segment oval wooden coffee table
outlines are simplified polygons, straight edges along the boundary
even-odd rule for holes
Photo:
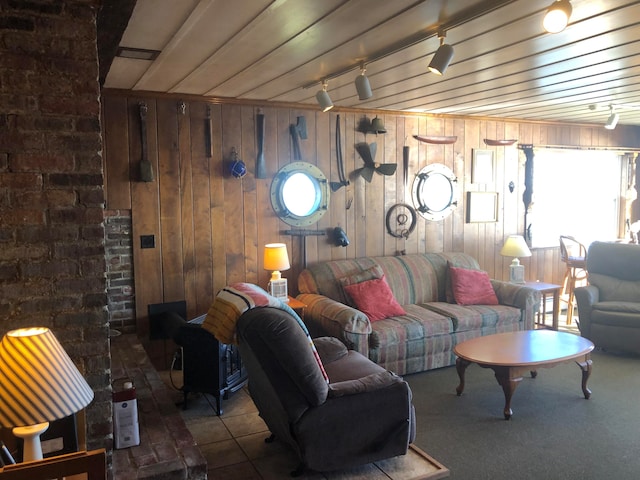
[[[503,389],[505,397],[504,418],[509,420],[513,414],[511,407],[511,398],[524,372],[530,372],[535,379],[538,368],[548,368],[574,360],[582,371],[582,390],[585,398],[589,399],[592,393],[587,387],[587,382],[591,372],[592,362],[589,355],[595,345],[587,339],[570,333],[547,330],[529,330],[496,334],[470,339],[455,346],[454,352],[457,356],[456,367],[460,382],[456,390],[459,397],[464,389],[464,377],[466,369],[473,362],[484,368],[492,369],[499,384]]]

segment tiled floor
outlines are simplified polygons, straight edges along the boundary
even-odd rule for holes
[[[242,389],[222,402],[223,415],[219,417],[215,415],[215,400],[207,395],[190,395],[189,400],[189,408],[181,411],[186,424],[199,446],[208,463],[208,479],[213,480],[270,480],[291,478],[289,474],[297,465],[297,458],[286,448],[277,442],[268,444],[264,441],[270,434],[266,426],[258,414],[255,406],[246,390]],[[311,472],[296,478],[301,479],[340,479],[344,480],[371,479],[401,479],[409,480],[425,478],[442,478],[448,475],[447,469],[418,450],[412,450],[406,455],[390,461],[379,462],[347,471],[323,474]],[[160,371],[160,377],[171,387],[178,403],[182,398],[182,393],[173,387],[182,385],[181,371]]]

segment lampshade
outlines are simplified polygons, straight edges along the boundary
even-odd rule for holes
[[[500,255],[510,257],[527,257],[532,255],[523,237],[519,235],[512,235],[507,238],[500,252]]]
[[[452,46],[444,43],[445,39],[444,33],[439,34],[441,44],[436,52],[429,65],[428,68],[432,73],[439,75],[443,75],[448,66],[452,59],[454,54],[454,50]]]
[[[572,6],[569,0],[555,0],[549,7],[543,19],[543,26],[546,31],[550,33],[558,33],[565,29],[569,21],[572,11]]]
[[[14,428],[13,433],[25,439],[24,454],[25,460],[42,458],[39,435],[48,428],[48,422],[64,418],[81,410],[93,400],[94,393],[50,330],[43,327],[35,327],[9,331],[0,343],[0,425],[6,428]]]
[[[322,90],[319,90],[316,94],[316,98],[319,105],[322,111],[326,112],[334,107],[333,103],[327,91],[327,82],[324,82]]]
[[[355,80],[355,84],[359,99],[360,100],[364,100],[368,99],[372,97],[372,92],[369,80],[365,74],[366,70],[362,67],[360,75],[357,76]]]
[[[265,245],[264,254],[264,270],[272,270],[274,275],[277,274],[277,279],[272,276],[272,280],[280,279],[280,270],[289,270],[290,266],[286,245],[283,243],[273,243]]]

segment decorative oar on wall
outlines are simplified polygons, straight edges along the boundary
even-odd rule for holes
[[[397,164],[393,163],[382,164],[374,162],[377,149],[377,145],[375,142],[370,144],[364,143],[360,143],[356,144],[356,149],[364,161],[364,167],[361,168],[354,171],[354,174],[362,176],[367,182],[371,182],[374,172],[383,175],[393,175],[397,168]]]
[[[154,179],[153,167],[148,157],[147,130],[147,114],[148,108],[146,103],[140,102],[138,105],[139,109],[140,123],[141,147],[140,176],[140,180],[143,182],[152,182]]]
[[[340,121],[340,115],[337,115],[336,120],[336,149],[337,165],[339,178],[339,182],[330,182],[331,191],[335,192],[344,186],[348,186],[349,182],[346,178],[344,167],[344,162],[342,154],[341,140]]]
[[[258,151],[256,161],[256,168],[255,177],[259,179],[267,178],[264,151],[265,125],[264,121],[265,121],[264,115],[259,109],[256,118],[257,147]]]

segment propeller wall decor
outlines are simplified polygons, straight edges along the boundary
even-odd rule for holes
[[[364,167],[361,168],[354,171],[354,174],[362,176],[367,182],[371,182],[374,172],[384,175],[394,175],[398,164],[379,164],[374,161],[377,149],[377,145],[375,142],[370,144],[364,143],[360,143],[356,144],[356,149],[364,161]]]

